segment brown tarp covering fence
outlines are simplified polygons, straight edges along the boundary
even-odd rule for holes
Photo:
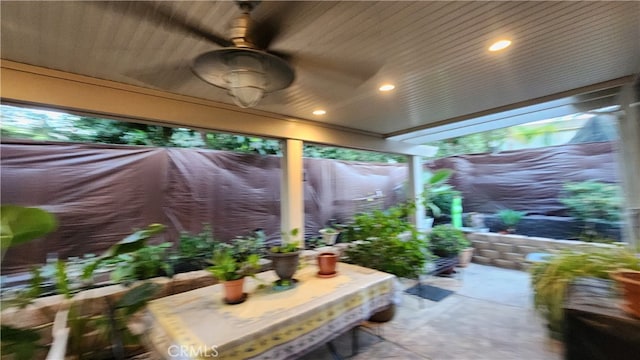
[[[176,241],[180,231],[199,232],[206,223],[211,224],[217,239],[227,240],[257,228],[264,228],[271,242],[278,239],[280,232],[280,158],[211,150],[55,143],[7,142],[1,145],[1,203],[40,207],[55,213],[61,225],[56,232],[43,239],[9,250],[2,264],[3,273],[24,270],[31,265],[44,262],[48,253],[55,253],[61,258],[101,252],[136,229],[155,222],[168,225],[168,231],[153,242]],[[456,170],[450,183],[463,193],[463,211],[490,213],[506,208],[542,215],[568,215],[558,198],[566,181],[596,180],[613,183],[617,182],[614,145],[607,142],[558,146],[538,149],[448,157],[429,163],[430,168],[450,168]],[[408,168],[403,164],[372,164],[320,159],[304,159],[305,235],[312,236],[331,219],[346,221],[356,212],[376,208],[385,208],[404,199],[404,187]]]
[[[86,253],[100,253],[136,229],[155,222],[168,225],[168,231],[152,242],[176,241],[180,231],[199,232],[207,222],[212,225],[216,238],[226,240],[262,227],[272,242],[280,237],[280,158],[211,150],[30,142],[12,143],[1,144],[1,203],[41,207],[56,214],[60,224],[59,229],[48,237],[8,250],[2,265],[3,273],[25,270],[32,264],[44,263],[48,253],[56,253],[58,257],[80,256]],[[346,220],[356,212],[368,208],[389,206],[403,199],[402,186],[407,177],[407,167],[403,165],[359,163],[320,159],[305,159],[305,234],[312,237],[330,219]]]
[[[453,169],[454,173],[449,183],[463,193],[463,207],[465,212],[494,213],[502,209],[512,209],[534,214],[553,216],[568,216],[565,206],[559,201],[565,183],[593,180],[609,183],[618,183],[616,155],[613,142],[599,142],[571,145],[566,145],[515,151],[508,151],[492,154],[480,154],[456,156],[435,160],[428,165],[430,169],[448,168]]]

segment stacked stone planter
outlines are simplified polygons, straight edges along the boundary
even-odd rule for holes
[[[520,270],[527,270],[528,264],[524,258],[530,253],[550,253],[559,250],[564,250],[590,247],[594,248],[601,247],[608,247],[613,246],[608,244],[592,243],[568,240],[558,240],[546,238],[522,236],[523,235],[492,233],[489,232],[485,233],[467,233],[467,237],[472,243],[475,249],[472,261],[480,264]]]
[[[15,307],[11,307],[3,309],[0,316],[3,324],[15,326],[21,328],[33,328],[38,329],[41,336],[43,345],[51,342],[51,328],[55,315],[65,301],[63,295],[54,295],[36,299],[33,303],[22,309]],[[81,314],[86,316],[102,314],[107,311],[107,298],[112,304],[125,294],[130,288],[117,284],[82,291],[74,296],[73,301],[81,310]],[[202,270],[187,273],[177,274],[172,278],[159,277],[147,280],[162,286],[154,298],[162,297],[216,284],[217,280],[207,271]]]

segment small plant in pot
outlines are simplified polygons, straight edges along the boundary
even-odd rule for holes
[[[434,227],[429,235],[430,242],[429,249],[435,256],[447,258],[456,257],[465,249],[470,247],[470,243],[466,238],[462,230],[453,227],[449,225],[438,225]],[[445,272],[445,273],[449,273],[453,272],[453,266]]]
[[[272,261],[272,265],[279,279],[275,283],[275,290],[284,290],[292,288],[296,282],[293,276],[297,270],[299,263],[300,250],[297,243],[291,239],[294,238],[298,235],[298,229],[296,228],[287,233],[283,232],[282,244],[279,246],[274,246],[269,249],[269,256]]]
[[[524,212],[517,211],[509,209],[503,209],[497,213],[498,218],[500,219],[503,224],[505,228],[505,232],[509,234],[515,233],[516,229],[516,225],[521,221],[525,214]]]
[[[469,246],[470,242],[466,239],[462,230],[453,227],[449,225],[438,225],[434,227],[429,235],[430,243],[430,249],[433,254],[440,257],[450,257],[457,256],[461,250]]]
[[[329,227],[319,230],[319,232],[323,237],[323,241],[325,244],[330,246],[335,244],[336,239],[339,234],[339,233],[336,229]]]
[[[213,259],[214,265],[207,269],[219,280],[224,283],[225,295],[224,301],[228,304],[238,304],[244,302],[247,296],[243,289],[245,277],[254,275],[259,269],[259,256],[256,254],[251,254],[245,257],[234,253],[232,245],[221,246],[214,254]]]

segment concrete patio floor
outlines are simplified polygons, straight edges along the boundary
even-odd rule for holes
[[[381,359],[477,360],[510,360],[514,359],[533,360],[561,360],[563,355],[562,344],[547,337],[544,322],[533,308],[529,274],[525,272],[472,264],[453,278],[429,277],[422,282],[456,292],[438,303],[403,293],[402,300],[392,321],[371,328],[358,331],[360,350],[353,360]],[[347,358],[351,353],[351,333],[345,333],[333,342],[339,354]],[[333,358],[327,347],[323,346],[303,356],[302,360],[328,360]],[[414,285],[415,281],[403,280],[403,286],[408,287]]]

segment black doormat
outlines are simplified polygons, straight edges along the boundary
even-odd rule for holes
[[[404,291],[410,294],[422,297],[423,298],[434,301],[439,301],[454,293],[452,291],[448,290],[429,285],[418,284]]]

